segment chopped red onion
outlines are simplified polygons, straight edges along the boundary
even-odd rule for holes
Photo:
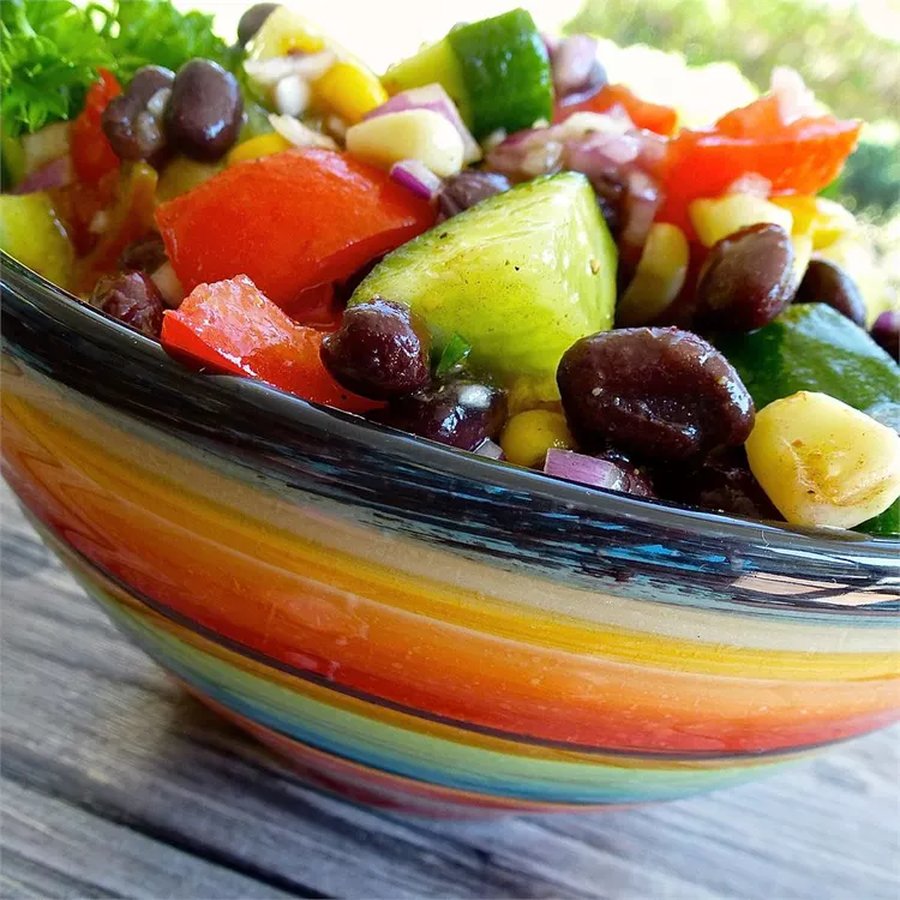
[[[502,448],[498,444],[491,440],[486,438],[472,451],[477,455],[488,458],[497,460],[501,460],[505,458]]]
[[[601,459],[570,451],[551,448],[547,452],[544,468],[546,474],[595,487],[611,490],[627,491],[628,473],[609,460]]]
[[[633,170],[627,174],[624,198],[623,225],[621,236],[622,243],[633,248],[638,248],[643,246],[662,199],[658,184],[646,174],[638,170]]]
[[[642,247],[662,199],[658,183],[648,172],[656,170],[664,149],[656,137],[645,131],[633,130],[624,133],[596,132],[580,140],[572,140],[565,145],[564,167],[585,173],[600,192],[610,182],[622,185],[621,222],[621,243],[631,250]]]
[[[49,162],[68,155],[70,151],[70,122],[56,122],[42,127],[39,131],[21,136],[21,143],[24,156],[24,170],[27,175],[36,171]]]
[[[595,91],[606,82],[606,74],[597,57],[598,44],[595,39],[583,34],[576,34],[557,44],[551,51],[551,56],[554,86],[557,98],[565,98],[573,94],[582,94]]]
[[[489,167],[516,178],[531,177],[556,171],[561,166],[586,173],[590,179],[599,169],[602,176],[608,176],[610,167],[621,167],[633,163],[642,170],[653,173],[665,158],[666,141],[663,137],[635,128],[627,113],[620,107],[604,113],[578,112],[561,123],[550,127],[523,130],[510,135],[490,151],[487,160]]]
[[[268,119],[274,130],[286,140],[296,147],[319,147],[325,149],[337,149],[337,145],[331,137],[307,126],[292,116],[284,115],[269,114]]]
[[[593,457],[570,451],[551,448],[547,452],[543,469],[546,474],[593,487],[621,492],[648,498],[654,496],[650,483],[639,471],[626,462],[621,464],[607,459]]]
[[[510,136],[488,153],[487,162],[489,169],[501,172],[516,182],[567,169],[584,173],[593,184],[601,201],[614,202],[619,221],[620,247],[629,258],[638,256],[662,199],[657,177],[665,158],[667,143],[664,137],[636,128],[624,111],[602,114],[586,112],[576,113],[561,123],[550,127],[523,130]]]
[[[170,262],[167,261],[153,272],[150,277],[156,286],[167,306],[171,308],[178,308],[185,296],[184,290]]]
[[[65,186],[71,183],[73,179],[73,172],[70,155],[64,155],[47,163],[25,177],[21,183],[15,187],[12,193],[19,194],[24,194],[52,189]]]
[[[436,83],[400,92],[378,107],[366,114],[365,119],[412,109],[428,109],[445,117],[459,133],[463,141],[464,153],[463,161],[467,164],[480,160],[482,156],[481,148],[464,123],[455,104],[441,85]]]
[[[311,95],[311,90],[308,83],[295,73],[278,81],[273,90],[273,97],[275,108],[279,114],[298,117],[305,111],[309,103]]]
[[[640,153],[640,144],[637,136],[626,134],[595,133],[583,139],[573,140],[566,143],[564,160],[566,167],[587,174],[589,178],[608,175],[613,172],[636,161]]]
[[[313,54],[290,54],[263,60],[247,59],[244,63],[244,69],[251,82],[265,88],[272,88],[285,77],[297,75],[310,84],[325,74],[337,60],[333,51],[327,50]]]
[[[417,196],[423,199],[432,200],[440,190],[443,183],[441,179],[419,160],[410,159],[398,162],[391,167],[390,176],[395,182],[408,189]]]

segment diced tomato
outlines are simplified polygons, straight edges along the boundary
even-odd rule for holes
[[[557,105],[554,116],[554,123],[562,122],[576,112],[588,112],[605,113],[618,106],[624,109],[636,127],[663,135],[671,135],[677,126],[678,118],[676,110],[666,106],[641,100],[626,86],[618,84],[606,84],[596,93],[585,99],[574,103]]]
[[[122,89],[115,77],[106,69],[99,70],[100,79],[89,88],[86,96],[84,109],[70,126],[70,150],[76,175],[82,181],[92,185],[98,182],[107,174],[119,168],[120,162],[102,129],[101,116],[111,99],[120,94]]]
[[[232,279],[197,286],[176,310],[168,310],[164,315],[161,339],[164,348],[173,356],[191,361],[219,373],[253,376],[285,391],[309,400],[350,411],[361,412],[381,407],[381,403],[363,398],[346,390],[333,379],[321,362],[320,351],[323,334],[315,329],[296,324],[258,289],[249,278],[241,275]]]
[[[830,115],[800,118],[786,124],[781,121],[776,97],[768,94],[746,107],[728,113],[709,131],[682,130],[670,143],[664,186],[666,200],[657,218],[689,229],[687,205],[696,198],[718,196],[742,176],[754,172],[772,183],[772,194],[815,194],[836,178],[846,159],[856,146],[860,125],[859,121],[841,121]]]
[[[294,315],[303,318],[296,302],[304,290],[346,279],[369,261],[411,239],[434,224],[435,214],[430,204],[393,182],[386,172],[339,152],[304,147],[233,165],[191,191],[158,207],[157,221],[169,257],[186,291],[199,284],[246,274],[278,305],[291,308]]]

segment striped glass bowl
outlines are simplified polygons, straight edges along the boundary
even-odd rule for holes
[[[362,801],[423,814],[451,815],[572,810],[673,799],[759,777],[834,742],[870,731],[900,718],[898,683],[898,556],[895,544],[846,533],[831,536],[703,513],[579,487],[412,438],[239,379],[193,374],[168,359],[159,346],[76,301],[7,257],[3,269],[3,472],[43,537],[121,630],[199,698],[290,758],[309,783]]]

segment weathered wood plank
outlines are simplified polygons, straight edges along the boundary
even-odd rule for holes
[[[838,900],[853,896],[894,900],[900,895],[900,758],[896,729],[835,749],[830,755],[762,783],[667,806],[600,815],[508,819],[487,823],[428,822],[360,809],[304,789],[265,750],[187,698],[135,649],[122,639],[39,544],[4,492],[0,496],[3,530],[2,683],[2,773],[12,786],[14,829],[2,828],[4,896],[267,896],[283,892],[304,896],[379,897],[551,897],[642,898]],[[99,879],[94,869],[105,848],[116,848],[115,871]],[[197,887],[187,892],[171,889],[179,871]],[[52,852],[44,853],[45,833],[53,835]]]
[[[252,895],[260,898],[289,896],[257,881],[88,813],[74,806],[4,780],[0,800],[3,822],[3,870],[1,879],[3,897],[133,896],[142,898],[189,897],[243,898]]]

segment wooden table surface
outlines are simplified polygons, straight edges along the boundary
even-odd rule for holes
[[[836,748],[825,756],[763,782],[691,800],[632,811],[470,823],[428,821],[361,809],[302,788],[272,755],[188,698],[136,649],[119,636],[37,539],[3,486],[2,493],[2,649],[0,671],[2,709],[0,897],[264,898],[277,896],[371,898],[432,897],[549,897],[795,900],[898,900],[900,891],[900,730],[891,730]]]

